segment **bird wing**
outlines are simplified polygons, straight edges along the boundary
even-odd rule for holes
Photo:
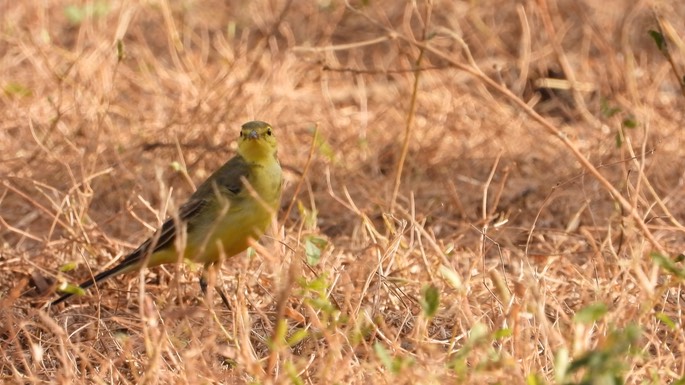
[[[176,234],[176,222],[173,217],[166,220],[158,232],[147,240],[125,258],[117,265],[110,269],[100,273],[83,282],[79,285],[82,289],[86,289],[92,286],[97,282],[101,282],[115,275],[140,262],[146,255],[151,254],[172,244],[173,244]],[[182,206],[179,212],[179,222],[187,222],[201,211],[206,205],[206,201],[197,199],[198,200],[190,200]],[[56,300],[52,302],[52,305],[56,305],[64,301],[73,295],[73,293],[65,293]]]
[[[183,205],[179,210],[178,219],[171,217],[166,220],[161,227],[153,236],[149,238],[122,260],[117,266],[120,270],[138,262],[147,255],[150,255],[173,244],[177,234],[177,223],[187,223],[189,227],[192,219],[206,206],[207,201],[202,199],[190,200]],[[188,227],[187,231],[191,230]]]
[[[190,200],[203,198],[207,199],[218,193],[230,200],[238,199],[245,194],[245,190],[242,178],[249,178],[251,170],[251,166],[241,155],[236,155],[217,170],[204,182],[198,187],[195,193],[191,196]]]
[[[168,218],[159,230],[125,258],[120,264],[126,266],[137,262],[148,254],[152,254],[173,245],[177,234],[177,222],[186,224],[186,232],[191,232],[198,219],[202,210],[217,200],[213,195],[220,194],[232,202],[239,199],[243,195],[245,189],[241,178],[248,178],[250,174],[250,166],[241,156],[237,155],[228,161],[201,184],[184,205],[179,209],[178,220],[173,217]]]
[[[100,273],[80,284],[81,288],[85,289],[99,282],[103,281],[117,274],[138,263],[147,256],[173,245],[178,232],[177,224],[185,224],[187,232],[191,232],[193,228],[208,218],[203,218],[205,209],[212,212],[212,206],[216,205],[220,195],[224,200],[228,200],[230,204],[235,204],[248,195],[244,187],[243,178],[249,179],[251,172],[251,165],[244,160],[241,156],[237,155],[231,159],[202,183],[186,203],[181,206],[177,219],[173,217],[167,219],[158,231],[127,256],[116,266],[106,271]],[[57,305],[73,295],[73,293],[66,293],[51,304]]]

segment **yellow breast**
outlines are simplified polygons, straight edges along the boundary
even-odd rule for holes
[[[228,208],[223,208],[224,215],[219,215],[207,223],[202,231],[194,231],[189,235],[184,257],[199,263],[217,262],[221,257],[229,258],[245,250],[250,245],[250,240],[257,241],[270,225],[273,215],[279,210],[282,180],[282,173],[279,163],[275,160],[264,164],[252,164],[248,181],[253,191],[259,198],[250,193],[248,188],[238,197],[231,198],[228,202]],[[221,210],[207,210],[216,212]]]

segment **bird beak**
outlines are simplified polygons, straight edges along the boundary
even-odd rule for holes
[[[258,132],[256,130],[251,130],[247,136],[247,138],[253,140],[258,138],[259,136]]]

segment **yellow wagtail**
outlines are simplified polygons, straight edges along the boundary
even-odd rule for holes
[[[279,208],[282,183],[282,172],[277,156],[277,144],[271,124],[259,121],[252,121],[243,125],[240,134],[237,154],[210,176],[180,208],[177,219],[169,218],[156,233],[114,267],[98,274],[80,284],[80,288],[86,289],[111,277],[138,270],[143,267],[150,267],[179,261],[179,252],[185,259],[206,265],[200,282],[203,292],[206,288],[205,273],[210,266],[218,262],[221,256],[231,257],[245,250],[250,244],[250,240],[258,240],[271,222],[273,214]],[[177,250],[176,238],[181,231],[185,232],[186,241],[183,250]],[[62,295],[51,304],[55,306],[75,294],[71,292]],[[224,302],[228,305],[225,295],[219,291]]]

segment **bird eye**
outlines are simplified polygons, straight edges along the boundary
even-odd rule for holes
[[[271,136],[272,134],[272,133],[271,129],[268,129],[267,131],[267,135]]]

